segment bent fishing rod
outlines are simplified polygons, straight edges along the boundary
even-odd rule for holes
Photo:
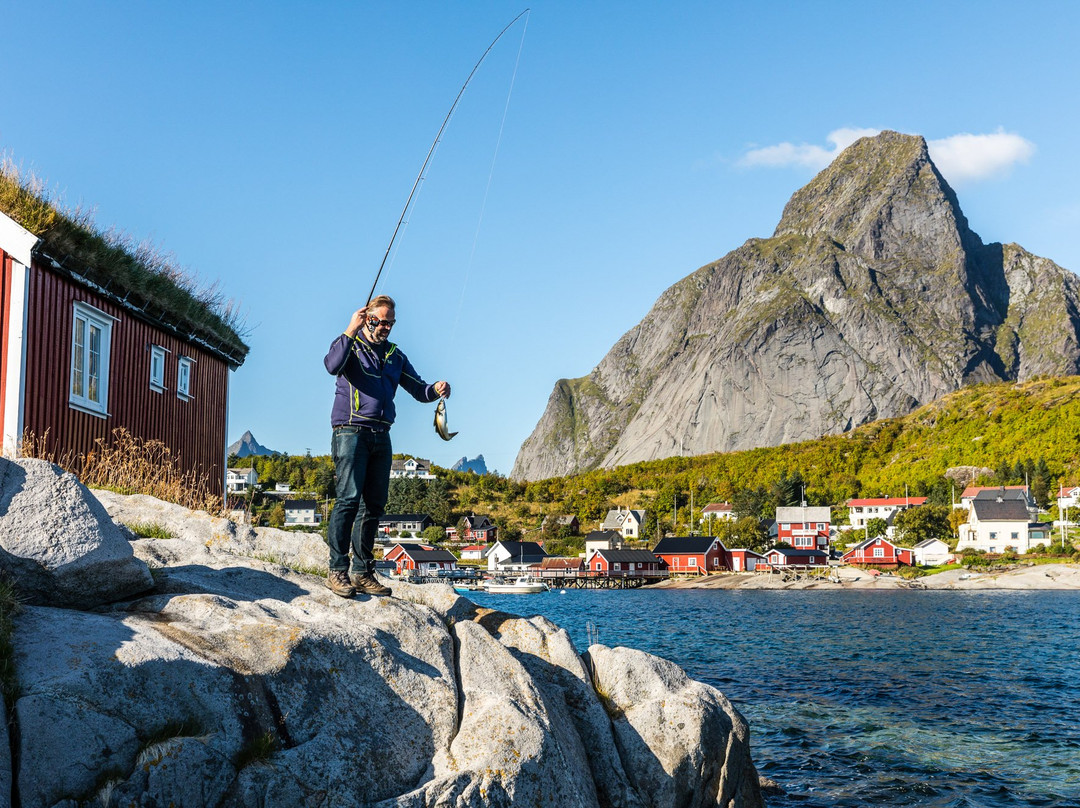
[[[461,97],[485,58],[505,33],[522,17],[529,14],[531,9],[527,8],[508,23],[489,45],[472,69],[453,102],[434,139],[413,185],[401,214],[398,220],[368,296],[365,307],[370,303],[397,236],[405,219],[415,195],[423,179],[425,171]]]

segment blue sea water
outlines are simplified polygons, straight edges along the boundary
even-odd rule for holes
[[[675,661],[692,677],[716,686],[731,700],[751,725],[752,757],[761,775],[776,781],[787,793],[766,797],[769,808],[889,805],[937,808],[993,808],[1019,806],[1080,806],[1080,592],[804,591],[647,590],[553,592],[535,596],[470,594],[478,604],[518,614],[542,614],[566,629],[582,651],[595,631],[603,644],[632,646]]]

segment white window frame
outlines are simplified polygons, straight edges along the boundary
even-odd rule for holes
[[[111,351],[111,333],[114,323],[119,322],[116,318],[81,301],[74,301],[72,313],[72,337],[69,373],[69,407],[101,417],[108,417],[109,372]],[[87,395],[91,360],[89,333],[91,327],[97,328],[100,334],[98,354],[97,399]],[[82,392],[76,393],[77,386],[81,380]],[[85,324],[82,330],[79,326],[80,319]]]
[[[884,547],[878,546],[873,547],[873,558],[885,558],[885,551]]]
[[[193,358],[182,355],[178,357],[177,368],[177,397],[185,401],[189,400],[193,397],[190,391],[191,387],[191,379],[195,362]]]
[[[150,344],[150,372],[149,385],[151,390],[160,393],[165,392],[165,368],[168,350],[162,346],[154,344]]]

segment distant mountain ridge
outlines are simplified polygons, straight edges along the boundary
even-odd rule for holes
[[[241,438],[229,446],[227,450],[227,456],[235,455],[240,458],[252,456],[266,456],[280,453],[260,445],[250,431],[245,431]]]
[[[901,415],[964,386],[978,382],[1023,381],[1038,375],[1066,375],[1080,373],[1080,283],[1074,274],[1013,244],[984,244],[968,225],[955,195],[931,161],[923,137],[887,132],[857,141],[790,199],[772,238],[750,240],[715,263],[703,267],[665,291],[642,322],[624,335],[586,378],[558,381],[538,425],[519,451],[511,477],[530,480],[666,457],[772,446],[846,431],[873,420]]]
[[[484,474],[488,473],[484,457],[481,453],[475,459],[471,460],[464,456],[451,467],[451,471],[472,471],[478,474]]]

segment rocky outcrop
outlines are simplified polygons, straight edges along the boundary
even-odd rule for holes
[[[745,721],[718,691],[689,679],[672,664],[640,652],[594,646],[581,656],[565,632],[541,617],[524,618],[479,608],[447,587],[393,582],[393,597],[342,600],[326,590],[321,579],[251,555],[303,557],[295,545],[277,552],[272,535],[256,536],[204,515],[182,513],[153,499],[100,494],[111,512],[138,522],[167,518],[172,539],[135,539],[131,546],[153,569],[154,591],[90,611],[27,605],[17,614],[13,643],[18,690],[13,706],[14,780],[21,808],[82,805],[223,806],[372,805],[387,808],[548,805],[557,806],[762,806]],[[11,793],[0,770],[0,799]]]
[[[22,598],[31,603],[74,608],[89,608],[129,597],[150,588],[153,582],[147,565],[134,557],[126,535],[112,520],[101,505],[74,476],[43,460],[29,459],[11,460],[0,458],[0,567],[17,580]]]
[[[790,200],[771,239],[754,239],[667,289],[641,323],[625,334],[586,378],[559,381],[536,428],[521,448],[511,476],[529,480],[652,459],[776,445],[843,432],[874,419],[901,415],[968,384],[1080,373],[1080,286],[1075,275],[1014,245],[984,244],[968,226],[954,193],[931,163],[923,138],[888,132],[856,142]]]

